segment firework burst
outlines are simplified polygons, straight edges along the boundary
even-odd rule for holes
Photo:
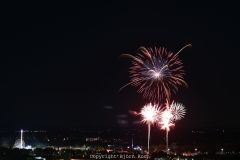
[[[184,116],[186,114],[186,110],[184,106],[183,105],[183,104],[175,102],[173,102],[170,106],[169,110],[172,116],[172,117],[171,119],[175,121],[181,120]]]
[[[142,122],[149,124],[153,124],[158,121],[158,119],[160,111],[160,107],[159,107],[155,105],[152,105],[151,103],[146,105],[141,109],[141,110],[139,114],[142,116]]]
[[[184,106],[180,103],[172,102],[170,105],[167,100],[165,111],[164,109],[164,111],[160,113],[160,115],[158,119],[158,124],[159,124],[161,129],[166,130],[166,148],[168,151],[168,132],[170,131],[170,127],[174,127],[175,126],[175,122],[182,119],[186,113],[186,110]]]
[[[150,126],[155,123],[158,122],[160,113],[161,113],[160,107],[156,106],[157,105],[148,104],[144,106],[141,110],[139,114],[140,115],[142,116],[142,122],[147,124],[148,126],[148,152],[149,154],[149,150],[150,134]]]
[[[192,46],[189,44],[185,46],[175,54],[173,52],[169,51],[165,48],[150,48],[140,47],[137,56],[133,56],[129,54],[124,54],[121,56],[126,56],[132,58],[132,66],[129,70],[131,82],[122,87],[120,90],[129,85],[132,85],[136,87],[139,87],[138,92],[143,94],[143,98],[147,98],[152,101],[158,104],[161,100],[165,98],[169,101],[171,94],[171,92],[176,93],[178,89],[178,86],[183,85],[187,86],[187,83],[183,79],[184,74],[182,63],[178,56],[178,55],[184,48]]]

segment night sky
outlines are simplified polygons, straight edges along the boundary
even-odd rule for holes
[[[122,120],[130,124],[140,119],[129,114],[129,110],[139,111],[144,104],[148,102],[137,92],[137,88],[130,86],[118,93],[119,89],[130,81],[128,69],[131,65],[130,59],[119,59],[120,55],[124,53],[136,55],[136,51],[140,46],[151,47],[166,47],[175,53],[184,46],[191,43],[193,47],[183,50],[179,56],[183,63],[186,74],[185,81],[189,84],[189,89],[179,88],[179,92],[171,98],[182,103],[187,107],[187,113],[184,119],[178,122],[176,126],[205,127],[239,127],[240,98],[240,77],[239,66],[240,48],[239,41],[240,33],[239,10],[237,3],[219,3],[189,2],[123,1],[81,1],[81,3],[65,3],[47,4],[35,3],[3,4],[1,14],[1,29],[0,68],[1,74],[0,93],[0,104],[1,110],[0,125],[85,125],[89,126],[114,125],[121,125]]]

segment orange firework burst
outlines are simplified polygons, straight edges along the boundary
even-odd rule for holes
[[[179,85],[183,85],[187,86],[187,83],[183,79],[184,72],[182,68],[183,68],[181,60],[178,57],[178,55],[184,48],[192,46],[189,44],[185,46],[179,51],[174,55],[173,52],[169,51],[165,48],[151,48],[139,47],[140,54],[139,52],[136,57],[129,54],[124,54],[121,56],[126,56],[132,58],[132,62],[133,66],[129,70],[131,82],[122,87],[120,90],[126,86],[131,85],[136,86],[134,87],[139,87],[138,92],[143,94],[143,98],[147,98],[152,101],[158,104],[161,100],[165,98],[169,101],[171,94],[171,92],[176,93]]]
[[[182,119],[186,112],[186,110],[184,106],[180,103],[172,102],[170,105],[167,100],[166,107],[166,109],[162,112],[161,112],[159,117],[158,120],[159,120],[158,123],[159,124],[161,129],[166,130],[166,148],[168,151],[168,132],[170,131],[170,127],[174,127],[175,125],[175,121]]]

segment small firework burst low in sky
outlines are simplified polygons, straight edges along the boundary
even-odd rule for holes
[[[151,103],[146,105],[141,109],[141,110],[139,114],[142,116],[142,121],[143,123],[147,123],[148,127],[148,152],[149,154],[149,150],[150,134],[150,126],[158,121],[159,116],[161,111],[160,109],[161,108],[155,105],[152,105]]]
[[[161,129],[165,129],[170,130],[169,126],[170,127],[175,125],[174,123],[177,121],[182,119],[186,113],[186,110],[183,104],[175,102],[172,102],[170,105],[167,101],[166,108],[166,109],[160,113],[158,124],[159,123],[161,127]]]
[[[158,122],[161,127],[161,129],[162,129],[166,130],[165,129],[169,131],[171,129],[169,128],[175,125],[173,119],[172,120],[173,116],[170,111],[170,110],[167,109],[165,110],[161,113],[161,118],[159,122]]]
[[[172,117],[173,120],[176,121],[181,120],[184,116],[186,114],[186,110],[184,106],[183,105],[183,104],[175,102],[173,102],[170,106],[169,110],[170,110]]]
[[[170,131],[170,127],[171,127],[175,126],[175,122],[182,119],[186,113],[186,110],[184,106],[180,103],[172,102],[170,105],[167,100],[165,111],[164,109],[164,111],[160,113],[160,117],[157,119],[159,120],[158,123],[159,124],[161,129],[166,130],[166,140],[167,146],[166,144],[166,149],[168,149],[168,132]]]
[[[153,102],[158,103],[165,98],[169,101],[172,92],[176,93],[179,85],[183,85],[187,86],[187,83],[183,80],[184,72],[182,63],[178,56],[178,55],[184,48],[192,46],[189,44],[185,46],[179,51],[175,55],[173,52],[169,51],[165,48],[150,48],[140,47],[137,56],[133,56],[129,54],[124,54],[121,56],[126,56],[132,58],[132,65],[129,70],[131,82],[122,87],[120,90],[126,86],[131,85],[136,86],[134,87],[139,87],[138,92],[143,94],[143,98],[147,98]]]
[[[141,110],[139,114],[142,116],[142,122],[149,124],[153,124],[158,121],[158,118],[160,114],[160,107],[156,106],[157,105],[148,104],[144,106]]]

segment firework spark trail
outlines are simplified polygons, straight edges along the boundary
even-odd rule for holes
[[[170,127],[171,127],[175,126],[175,122],[182,119],[186,113],[186,110],[184,106],[180,103],[172,102],[170,105],[167,100],[165,111],[164,109],[164,111],[160,113],[160,118],[157,119],[159,120],[158,122],[161,128],[161,129],[166,130],[166,148],[168,152],[168,132],[170,131]]]
[[[136,56],[133,56],[129,54],[124,54],[120,56],[130,57],[132,60],[132,65],[129,70],[131,81],[120,89],[121,91],[125,86],[131,85],[138,88],[138,92],[142,94],[143,98],[146,98],[156,103],[157,104],[164,99],[170,100],[171,92],[175,94],[178,90],[178,86],[185,85],[187,88],[187,83],[182,79],[185,74],[183,70],[183,66],[181,61],[177,55],[184,49],[191,46],[191,44],[188,44],[178,51],[177,54],[173,54],[173,52],[169,51],[165,48],[162,47],[158,48],[150,48],[140,47]]]
[[[166,131],[166,148],[168,151],[168,132],[170,131],[170,127],[171,127],[175,126],[174,121],[173,123],[171,112],[170,113],[169,109],[167,109],[162,113],[161,117],[161,121],[159,123],[161,127],[161,129],[165,129]]]
[[[148,155],[149,153],[149,149],[150,137],[150,129],[151,127],[149,122],[148,127]]]
[[[150,126],[158,121],[159,116],[161,112],[160,107],[156,106],[157,105],[148,104],[144,106],[141,110],[139,114],[142,116],[142,122],[147,124],[148,126],[148,152],[149,154],[149,150],[150,134]]]

